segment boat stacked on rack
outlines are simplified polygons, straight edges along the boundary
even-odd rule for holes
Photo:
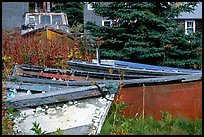
[[[58,104],[73,101],[82,101],[81,103],[87,104],[87,100],[92,107],[93,111],[98,111],[102,114],[98,120],[98,126],[93,127],[92,131],[88,131],[88,126],[82,126],[85,131],[78,134],[98,134],[112,102],[117,99],[126,103],[129,107],[123,110],[125,116],[131,116],[133,117],[138,114],[146,116],[150,115],[155,119],[160,118],[162,114],[161,112],[167,111],[174,116],[182,116],[191,119],[202,118],[202,70],[194,70],[159,66],[136,63],[114,60],[101,60],[101,63],[97,63],[95,59],[91,62],[71,60],[73,61],[67,61],[69,69],[65,70],[63,69],[47,68],[39,66],[27,65],[29,64],[15,65],[13,68],[13,72],[10,78],[11,81],[4,81],[3,86],[9,91],[7,96],[5,97],[7,102],[5,104],[7,107],[11,106],[17,109],[23,109],[28,108],[32,109],[39,106]],[[99,106],[96,104],[101,104],[100,99],[104,99],[103,103],[105,103],[103,109],[98,110]],[[67,134],[71,133],[70,128],[66,127],[64,130]],[[77,129],[82,125],[76,125],[74,132],[77,134]],[[89,115],[89,120],[93,119],[94,115]],[[19,127],[19,129],[25,129],[25,125],[24,127]],[[51,132],[55,130],[46,129]],[[88,100],[92,99],[91,104]],[[26,130],[24,131],[27,133],[30,131]]]

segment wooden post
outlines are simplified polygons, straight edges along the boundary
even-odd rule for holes
[[[50,12],[50,2],[47,2],[47,12]]]
[[[101,44],[101,42],[100,38],[96,38],[96,52],[97,64],[100,64],[101,63],[100,56],[100,49],[99,48]]]
[[[46,2],[43,2],[43,12],[46,12]]]
[[[145,115],[145,84],[143,82],[143,90],[142,88],[143,94],[143,108],[142,117],[144,121]]]
[[[97,64],[100,64],[101,63],[100,58],[100,54],[99,47],[100,46],[96,47],[96,52]]]

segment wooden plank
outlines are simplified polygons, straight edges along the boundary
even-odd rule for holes
[[[76,86],[62,86],[58,85],[42,84],[30,83],[16,82],[12,82],[4,81],[2,84],[4,85],[2,86],[8,89],[13,88],[17,90],[26,90],[26,91],[28,90],[38,92],[52,92],[60,90],[73,88]]]
[[[160,66],[146,64],[138,63],[123,61],[115,60],[115,65],[132,68],[142,69],[155,70],[156,70],[173,71],[171,72],[175,71],[189,73],[189,74],[196,73],[202,73],[202,70],[195,70],[191,69],[177,68],[172,67]]]
[[[66,101],[79,99],[91,97],[101,96],[101,92],[99,90],[98,91],[96,86],[90,86],[86,87],[81,87],[69,89],[65,89],[60,91],[43,93],[27,95],[27,96],[16,97],[14,98],[10,98],[6,100],[5,105],[7,108],[12,106],[12,107],[16,108],[20,108],[37,106],[47,104],[57,103],[60,102],[64,102]]]
[[[148,75],[165,76],[170,76],[175,75],[173,76],[180,75],[186,75],[190,73],[184,72],[178,72],[158,70],[149,70],[141,69],[131,68],[123,67],[119,67],[112,65],[98,64],[86,62],[74,61],[67,61],[68,65],[74,70],[82,70],[86,71],[101,72],[108,73],[110,69],[111,71],[112,69],[113,73],[119,74],[117,73],[129,74],[133,74],[138,75],[136,74],[144,75]]]
[[[55,77],[56,74],[56,77],[60,77],[62,78],[66,77],[67,80],[70,79],[70,78],[73,73],[75,77],[80,76],[87,78],[104,79],[125,79],[142,78],[150,78],[157,77],[159,76],[147,75],[139,75],[141,74],[134,75],[118,74],[114,74],[99,72],[82,71],[78,70],[65,70],[61,69],[47,68],[40,67],[28,65],[16,65],[16,67],[13,73],[16,75],[20,76],[35,77],[35,78],[40,77],[49,78],[49,74],[51,78]],[[74,78],[73,80],[75,80]]]
[[[91,83],[96,82],[100,84],[103,84],[113,82],[121,82],[122,84],[129,85],[134,85],[139,84],[137,85],[144,84],[149,84],[164,83],[176,81],[180,82],[185,80],[192,79],[196,80],[200,80],[202,76],[202,74],[194,74],[192,75],[187,75],[169,76],[163,76],[156,78],[148,78],[138,79],[120,80],[96,80],[78,81],[63,81],[53,80],[45,79],[29,78],[17,76],[11,76],[10,79],[14,79],[19,80],[22,82],[36,83],[47,84],[55,84],[71,86],[83,86],[94,85]]]

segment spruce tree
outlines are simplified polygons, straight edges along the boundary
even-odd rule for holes
[[[72,27],[74,25],[79,24],[83,24],[83,4],[84,6],[83,2],[53,2],[54,6],[55,5],[51,10],[53,12],[63,12],[67,14],[68,19],[70,27]]]
[[[179,16],[181,12],[192,12],[196,6],[196,2],[188,2],[178,7],[174,7],[168,2],[114,2],[106,6],[98,2],[94,4],[94,8],[95,14],[104,17],[113,21],[112,27],[102,26],[98,26],[90,21],[86,25],[86,29],[90,30],[90,33],[92,36],[101,38],[105,42],[100,46],[101,54],[101,58],[106,59],[114,59],[134,62],[150,64],[157,65],[162,65],[175,67],[188,68],[197,68],[196,66],[201,66],[201,55],[200,55],[202,47],[201,38],[201,33],[188,35],[184,34],[183,30],[180,30],[176,21],[175,22],[175,17]]]

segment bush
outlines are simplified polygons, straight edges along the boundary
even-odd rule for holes
[[[102,135],[202,135],[202,119],[199,119],[194,121],[187,119],[186,119],[179,117],[174,117],[167,112],[163,112],[162,115],[161,119],[157,120],[154,120],[151,116],[144,118],[141,116],[130,117],[126,117],[119,112],[122,111],[123,107],[118,107],[120,106],[124,106],[124,103],[120,102],[117,102],[113,104],[112,105],[105,121],[100,133]],[[120,111],[118,111],[119,108]]]

